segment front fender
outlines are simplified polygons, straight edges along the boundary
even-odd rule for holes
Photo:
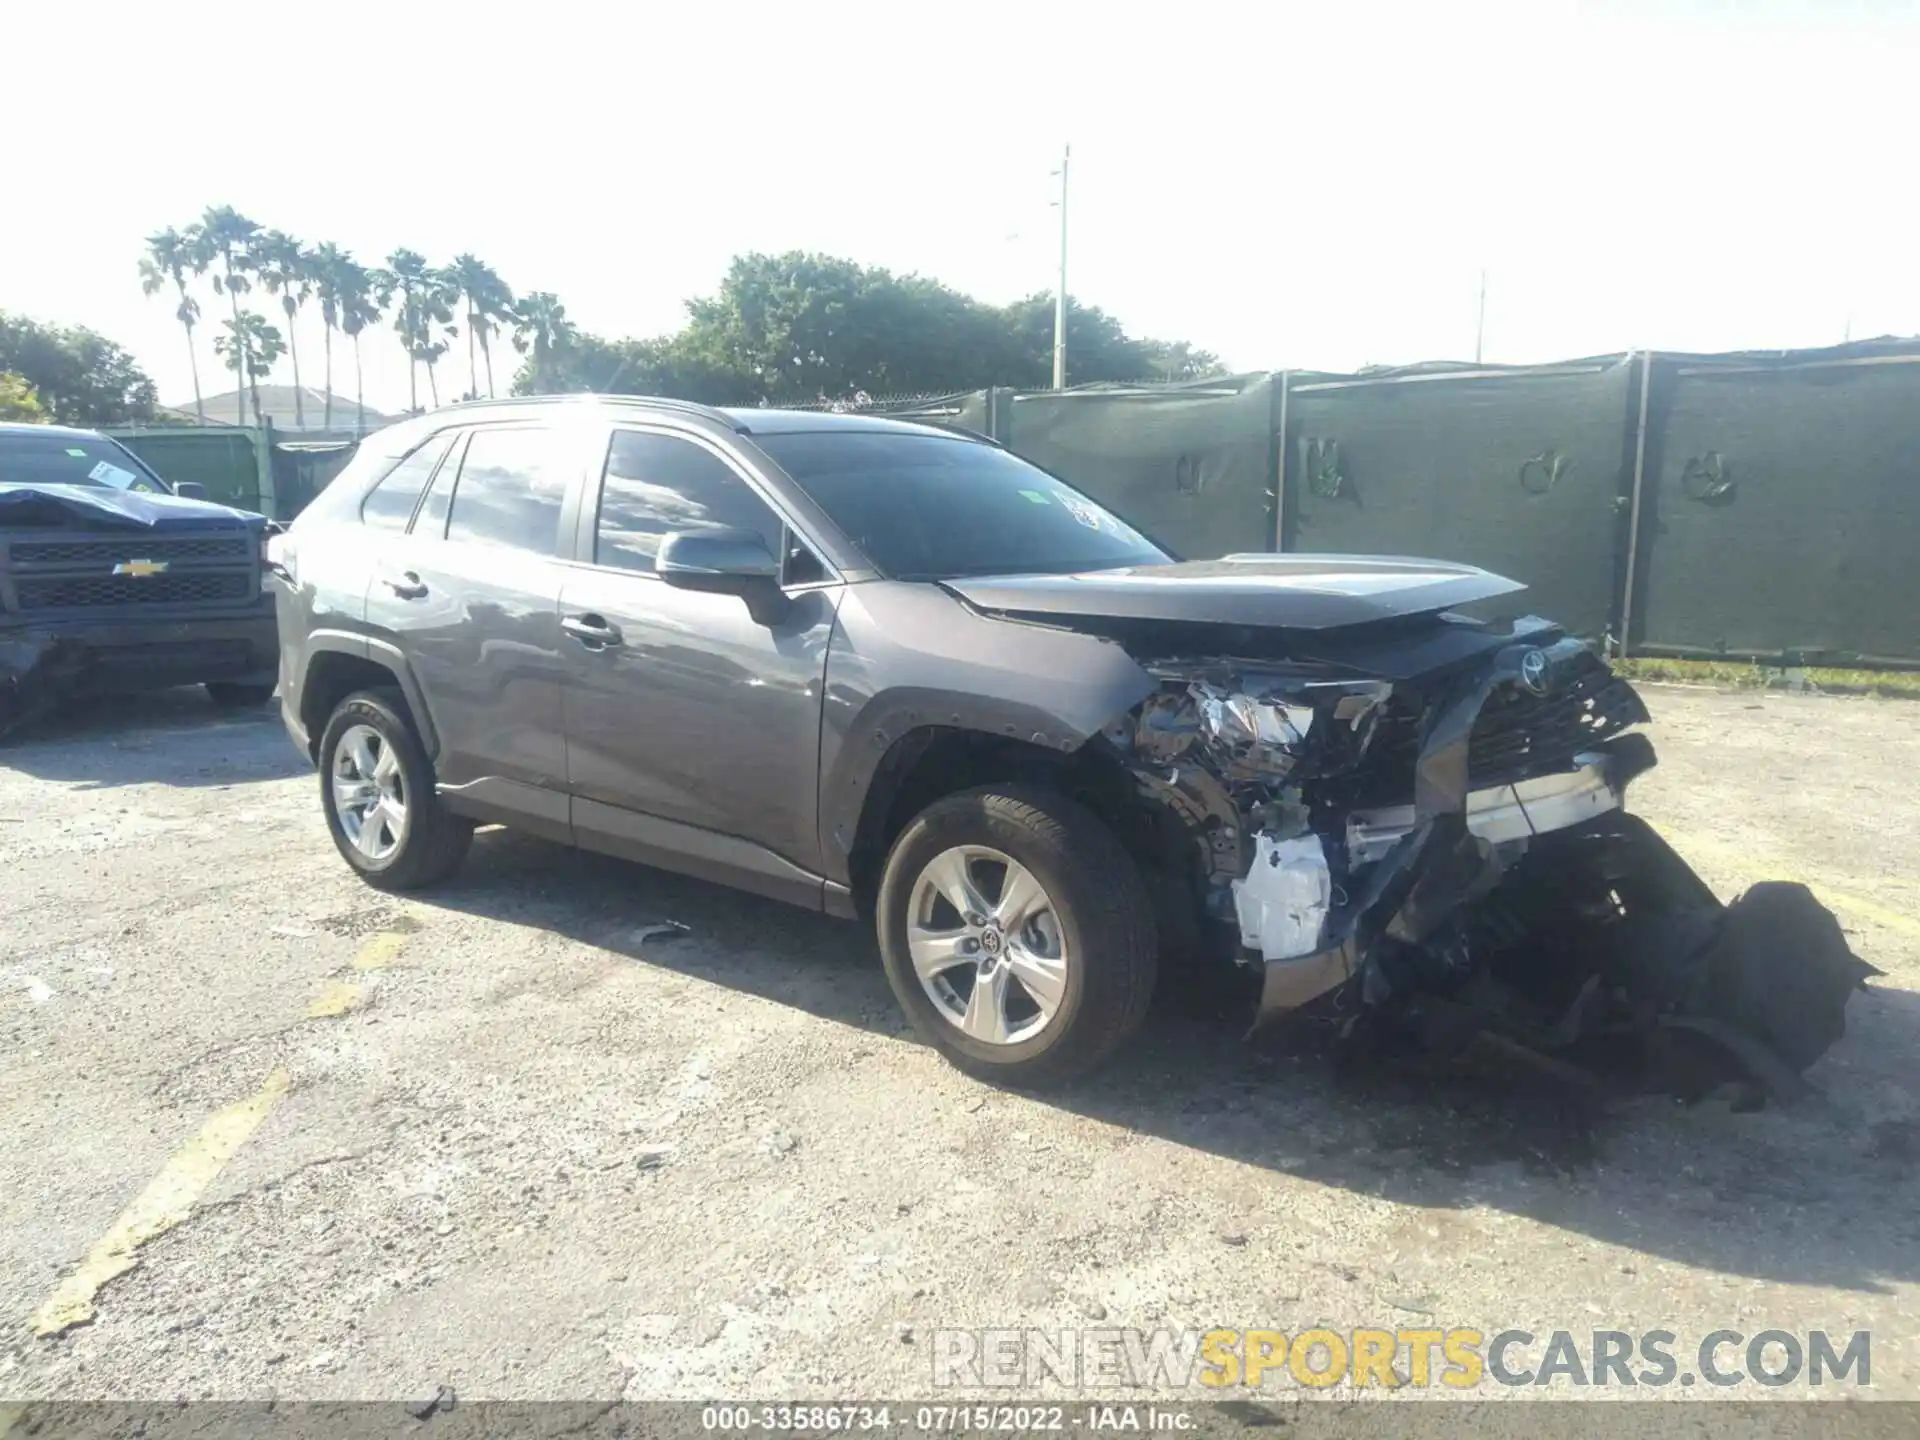
[[[984,616],[935,585],[878,581],[850,586],[842,603],[827,660],[820,763],[821,852],[831,880],[846,884],[861,816],[885,757],[900,737],[932,727],[968,730],[1070,753],[1153,691],[1156,683],[1117,643],[1063,629]]]

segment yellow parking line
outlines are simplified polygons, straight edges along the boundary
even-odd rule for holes
[[[257,1093],[213,1115],[193,1139],[177,1151],[34,1315],[33,1330],[38,1337],[54,1336],[95,1318],[94,1301],[103,1285],[137,1265],[137,1248],[183,1222],[214,1179],[287,1094],[291,1079],[284,1069],[273,1070]]]
[[[367,987],[340,979],[329,979],[309,1004],[306,1013],[308,1019],[338,1018],[361,1008],[369,997]],[[385,930],[370,937],[351,960],[351,968],[355,973],[368,974],[386,969],[395,964],[406,944],[407,932]]]
[[[381,932],[370,937],[353,959],[352,966],[356,971],[369,972],[387,968],[395,962],[406,944],[407,935],[399,932]]]
[[[1831,909],[1872,921],[1890,930],[1912,937],[1920,937],[1920,919],[1872,900],[1814,881],[1780,872],[1777,866],[1757,855],[1733,845],[1680,831],[1664,823],[1655,826],[1683,857],[1689,852],[1709,856],[1730,868],[1759,880],[1789,880],[1805,884],[1815,897]]]
[[[340,980],[329,980],[314,997],[306,1011],[306,1019],[338,1018],[359,1008],[365,1003],[366,995],[362,987]]]

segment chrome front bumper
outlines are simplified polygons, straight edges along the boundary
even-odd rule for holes
[[[1612,782],[1608,758],[1594,753],[1576,756],[1576,770],[1471,792],[1465,805],[1468,830],[1495,844],[1562,830],[1622,806],[1622,795]],[[1380,859],[1415,825],[1415,808],[1411,804],[1352,812],[1346,830],[1349,865],[1357,867]]]

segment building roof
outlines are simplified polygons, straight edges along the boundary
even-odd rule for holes
[[[322,430],[326,425],[328,392],[317,388],[262,384],[259,388],[260,411],[277,430]],[[252,425],[254,417],[252,397],[248,391],[238,390],[204,397],[203,406],[207,423],[230,425]],[[334,393],[331,406],[332,430],[373,429],[390,423],[393,418],[367,407],[359,407],[350,399]],[[191,398],[184,403],[176,402],[163,407],[192,420],[197,414]],[[295,396],[304,408],[304,427]]]

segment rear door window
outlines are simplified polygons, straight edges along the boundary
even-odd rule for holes
[[[453,490],[445,536],[449,541],[554,554],[569,477],[568,449],[557,432],[544,428],[485,428],[472,431]]]
[[[398,531],[406,528],[422,492],[453,441],[453,432],[446,432],[433,438],[400,461],[368,494],[362,504],[361,517],[364,524],[377,529]]]

